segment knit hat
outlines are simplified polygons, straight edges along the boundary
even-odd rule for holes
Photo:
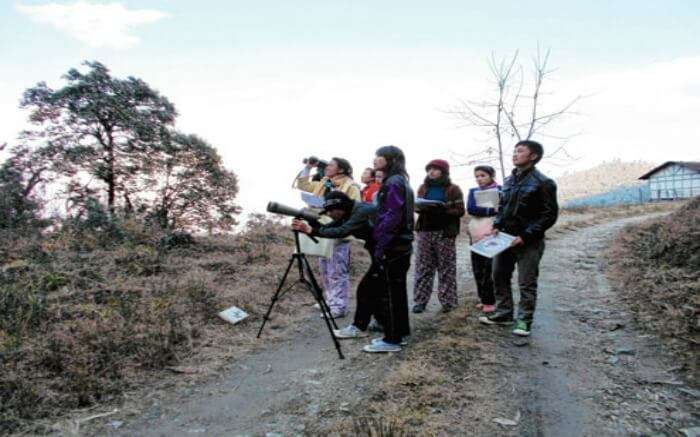
[[[449,174],[449,163],[445,160],[439,159],[435,159],[431,161],[426,165],[426,171],[427,171],[432,167],[434,167],[441,170],[445,176]]]

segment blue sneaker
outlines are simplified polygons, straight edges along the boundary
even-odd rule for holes
[[[397,344],[388,343],[382,340],[376,342],[372,342],[371,344],[367,345],[362,350],[369,353],[380,353],[397,352],[401,351],[401,345]]]

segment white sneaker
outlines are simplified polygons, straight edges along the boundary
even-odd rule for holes
[[[335,330],[334,331],[334,335],[339,339],[345,339],[360,338],[367,337],[368,333],[364,331],[360,330],[360,329],[353,325],[349,325],[344,328]]]
[[[409,336],[405,336],[401,338],[400,346],[408,346]],[[372,339],[371,343],[374,344],[381,342],[383,342],[383,337],[378,337],[373,339]]]
[[[387,343],[382,340],[376,342],[372,342],[371,344],[364,346],[363,351],[370,353],[380,353],[397,352],[401,351],[401,345],[396,344]]]

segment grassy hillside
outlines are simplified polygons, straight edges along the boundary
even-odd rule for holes
[[[83,229],[68,225],[51,234],[18,237],[11,232],[0,236],[0,379],[0,434],[22,430],[43,433],[60,414],[98,404],[119,402],[125,392],[154,383],[169,373],[182,367],[215,368],[270,339],[285,334],[285,330],[310,311],[301,308],[313,302],[306,292],[292,293],[276,308],[263,342],[255,340],[255,333],[292,250],[292,234],[278,222],[255,217],[241,235],[193,238],[186,234],[171,234],[130,221],[110,229]],[[216,313],[231,305],[239,306],[252,315],[236,327],[217,319]],[[356,256],[351,267],[353,273],[364,269],[362,256]]]
[[[605,162],[589,169],[565,174],[556,178],[558,188],[559,198],[562,203],[568,200],[578,198],[604,193],[623,186],[633,185],[639,183],[638,178],[648,171],[656,166],[656,164],[645,162],[624,162],[617,160],[609,162]]]

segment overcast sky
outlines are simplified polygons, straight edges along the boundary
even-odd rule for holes
[[[616,158],[632,161],[700,160],[700,4],[697,0],[639,1],[438,1],[213,1],[167,0],[54,2],[25,0],[0,2],[0,142],[13,143],[27,116],[17,109],[22,91],[42,80],[59,87],[61,75],[84,60],[97,60],[107,65],[117,77],[132,75],[142,78],[173,101],[180,114],[178,129],[199,135],[218,148],[226,164],[241,177],[240,202],[248,212],[261,211],[268,200],[293,201],[289,186],[305,155],[348,157],[358,171],[370,164],[375,148],[392,143],[404,149],[415,185],[423,176],[424,163],[433,158],[455,159],[455,152],[470,154],[483,143],[484,134],[472,129],[461,129],[443,112],[461,99],[481,99],[493,93],[486,62],[492,52],[504,57],[519,49],[526,63],[539,45],[552,50],[551,65],[557,68],[544,101],[552,107],[578,95],[588,95],[576,109],[581,115],[562,121],[554,133],[581,132],[569,144],[569,149],[578,159],[565,166],[542,163],[543,170],[554,176]],[[472,185],[471,167],[454,168],[453,177],[466,188]],[[544,137],[545,148],[557,144]]]

